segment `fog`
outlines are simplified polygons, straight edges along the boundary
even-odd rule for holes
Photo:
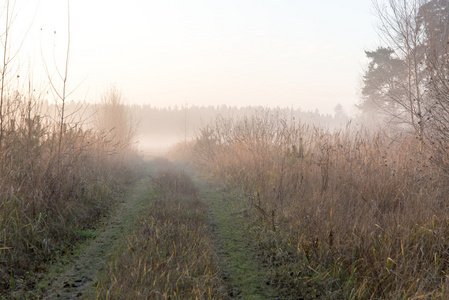
[[[142,153],[152,155],[163,155],[172,147],[177,143],[184,140],[179,138],[179,137],[175,135],[159,136],[146,135],[142,134],[137,136],[137,144],[138,150]]]
[[[196,106],[168,108],[159,108],[148,106],[130,106],[132,114],[138,118],[137,138],[139,150],[144,153],[153,154],[160,154],[165,152],[177,143],[193,140],[198,136],[200,130],[208,126],[213,126],[218,118],[227,120],[265,113],[272,115],[279,115],[284,117],[291,122],[300,123],[306,125],[332,129],[345,127],[348,123],[350,119],[344,111],[337,111],[333,114],[321,114],[318,110],[312,111],[302,111],[298,109],[294,110],[286,108],[269,108],[258,106],[239,107],[233,106]]]
[[[294,1],[221,1],[207,2],[200,0],[174,2],[168,1],[71,1],[69,11],[65,0],[44,0],[32,4],[27,0],[17,0],[14,12],[16,18],[12,28],[11,54],[17,51],[23,73],[32,70],[35,84],[47,82],[50,77],[57,80],[64,67],[69,31],[70,37],[69,77],[67,83],[71,101],[98,102],[104,90],[114,82],[123,92],[129,104],[150,105],[161,107],[189,105],[204,106],[225,104],[238,107],[253,106],[300,108],[307,111],[318,109],[324,114],[332,114],[334,105],[340,102],[349,114],[358,100],[358,84],[365,59],[363,50],[374,48],[376,37],[370,17],[370,1],[357,1],[353,0],[298,3]],[[21,76],[18,84],[26,84],[25,76]],[[44,86],[44,93],[52,90]],[[70,27],[68,31],[68,16],[70,16]],[[46,73],[44,63],[49,67]]]

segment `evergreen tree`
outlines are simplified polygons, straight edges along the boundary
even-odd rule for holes
[[[405,68],[404,61],[394,56],[394,51],[389,48],[380,47],[374,51],[365,51],[367,57],[371,60],[363,79],[364,85],[362,91],[362,103],[357,107],[365,113],[387,112],[388,113],[398,113],[398,107],[397,103],[406,96],[406,91],[404,87],[405,77]]]

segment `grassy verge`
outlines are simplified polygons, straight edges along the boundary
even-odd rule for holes
[[[167,169],[154,175],[151,181],[153,192],[149,198],[150,203],[148,207],[143,210],[138,218],[138,223],[125,242],[116,252],[113,256],[105,273],[98,285],[98,298],[105,299],[208,299],[217,299],[223,296],[216,260],[213,249],[211,235],[207,215],[207,208],[199,199],[197,189],[189,177],[183,173]]]

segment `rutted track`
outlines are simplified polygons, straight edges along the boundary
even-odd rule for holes
[[[118,252],[113,250],[125,241],[136,223],[136,218],[151,201],[151,196],[149,177],[142,179],[123,196],[121,201],[97,230],[92,231],[92,236],[76,249],[76,254],[63,258],[58,262],[46,273],[35,291],[26,298],[63,299],[97,299],[97,292],[95,288],[107,264]],[[267,270],[258,258],[256,250],[246,231],[245,219],[242,213],[244,204],[235,199],[231,193],[212,186],[205,181],[197,178],[195,183],[199,189],[201,201],[209,207],[209,219],[215,252],[218,260],[225,298],[236,299],[279,299],[277,290],[268,283]]]
[[[246,210],[245,204],[234,198],[232,194],[216,187],[214,187],[202,180],[196,181],[202,196],[202,201],[210,207],[210,214],[211,224],[214,234],[216,253],[219,259],[223,279],[227,286],[227,296],[231,299],[280,299],[276,290],[270,284],[267,276],[268,271],[257,257],[257,252],[253,243],[249,237],[246,229],[245,216]]]
[[[103,226],[94,233],[95,237],[90,239],[77,251],[79,254],[69,258],[68,262],[63,265],[58,271],[54,270],[49,273],[44,279],[42,283],[45,286],[40,286],[40,297],[47,299],[78,299],[95,298],[93,288],[98,281],[98,276],[106,264],[108,258],[115,246],[126,234],[132,226],[135,216],[138,212],[145,204],[148,191],[148,178],[144,178],[138,182],[135,186],[129,189],[128,193],[123,196],[121,202],[117,206],[109,219],[105,220]]]

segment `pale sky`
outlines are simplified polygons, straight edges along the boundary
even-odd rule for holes
[[[358,100],[362,70],[366,63],[364,51],[377,48],[378,39],[373,28],[375,19],[371,12],[371,0],[324,0],[320,1],[284,0],[177,0],[121,0],[71,0],[70,5],[71,31],[71,49],[69,71],[69,88],[78,87],[71,96],[72,100],[97,101],[108,86],[114,83],[121,89],[130,103],[150,104],[154,106],[183,105],[256,105],[300,108],[307,111],[317,109],[324,113],[333,113],[334,106],[340,102],[348,112]],[[52,77],[56,78],[55,64],[63,71],[67,34],[67,2],[63,0],[17,0],[15,28],[30,28],[20,52],[20,68],[34,69],[34,79],[43,77],[42,68],[44,59]],[[18,47],[22,36],[17,32],[12,47]],[[4,29],[2,15],[0,30]]]

